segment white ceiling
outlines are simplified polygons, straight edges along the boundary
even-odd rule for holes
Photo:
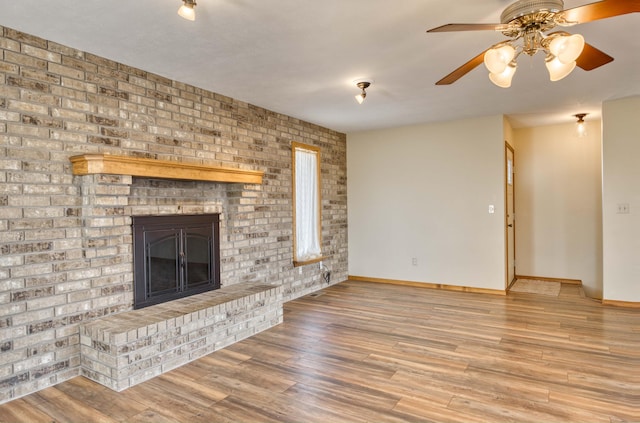
[[[343,132],[347,132],[499,114],[507,114],[515,127],[571,122],[575,113],[588,112],[587,120],[599,117],[602,101],[640,94],[640,17],[638,13],[582,24],[569,29],[571,33],[582,33],[587,42],[614,57],[614,62],[589,72],[577,68],[566,79],[550,83],[541,53],[533,57],[521,56],[511,89],[498,88],[488,80],[486,69],[481,65],[451,86],[435,86],[435,82],[491,45],[506,39],[501,33],[490,31],[426,33],[428,29],[448,23],[499,23],[500,12],[513,1],[504,0],[198,0],[196,22],[185,21],[176,14],[181,0],[1,0],[0,25],[19,30],[259,106]],[[363,78],[374,79],[364,105],[358,105],[353,98],[359,92],[352,81]],[[565,0],[565,8],[583,5],[590,0]]]

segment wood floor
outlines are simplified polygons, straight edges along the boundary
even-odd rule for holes
[[[610,307],[580,296],[580,286],[563,284],[559,297],[520,293],[499,296],[360,282],[346,282],[286,304],[283,324],[118,394],[80,377],[0,406],[0,422],[408,422],[507,422],[605,422],[640,421],[640,310]]]

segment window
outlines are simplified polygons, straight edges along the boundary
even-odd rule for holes
[[[321,204],[320,181],[320,148],[292,142],[293,216],[294,224],[293,228],[294,236],[294,265],[296,266],[321,260]]]

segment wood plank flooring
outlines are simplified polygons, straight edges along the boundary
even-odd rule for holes
[[[445,291],[412,287],[348,281],[285,304],[285,323],[144,383],[118,393],[80,377],[0,406],[0,422],[429,422],[613,422],[640,421],[640,310],[604,306],[580,295],[580,286],[563,284],[558,297],[513,292],[506,296]]]

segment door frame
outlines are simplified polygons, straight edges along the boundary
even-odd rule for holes
[[[504,215],[505,243],[505,287],[507,291],[516,280],[516,233],[515,210],[515,189],[516,185],[515,162],[515,149],[505,140],[504,159],[504,185],[505,211]],[[513,280],[509,281],[509,269],[512,264],[509,260],[509,237],[508,222],[509,218],[508,213],[509,209],[508,196],[508,184],[509,180],[508,175],[508,154],[509,150],[513,159],[512,166],[512,183],[513,221]]]

